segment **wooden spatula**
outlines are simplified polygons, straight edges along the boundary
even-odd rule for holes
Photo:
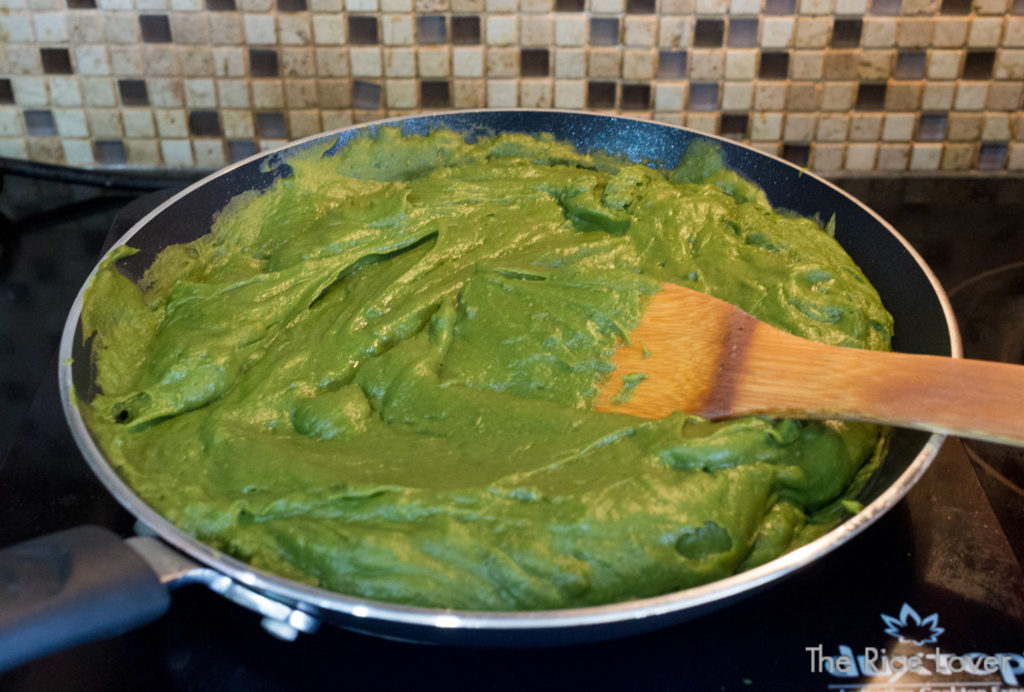
[[[799,338],[767,325],[726,302],[680,286],[667,284],[652,299],[631,337],[615,352],[615,371],[600,385],[595,409],[657,419],[678,410],[712,419],[752,414],[809,419],[839,419],[867,421],[1024,446],[1024,366],[932,356],[870,351],[825,345]]]

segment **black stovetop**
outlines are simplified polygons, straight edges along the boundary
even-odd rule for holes
[[[482,649],[416,645],[387,641],[328,627],[290,643],[273,639],[259,626],[259,617],[195,586],[175,591],[170,613],[158,622],[126,635],[62,652],[0,676],[0,690],[259,690],[316,687],[546,689],[586,686],[602,689],[787,690],[889,689],[1010,689],[1024,686],[1024,579],[1019,560],[1024,552],[1024,466],[1011,450],[949,440],[925,476],[892,511],[849,544],[769,588],[719,612],[659,632],[601,643],[556,648]],[[16,218],[10,227],[23,236],[0,280],[0,304],[19,335],[0,348],[5,380],[43,383],[36,393],[25,383],[6,394],[7,417],[28,406],[23,422],[8,436],[13,445],[0,469],[0,546],[81,523],[98,523],[129,535],[133,521],[95,480],[71,441],[60,410],[56,381],[55,336],[74,294],[97,255],[117,208],[129,200],[104,193],[70,227],[58,212],[32,220],[22,183],[13,183],[0,196],[0,209]],[[954,298],[969,305],[989,272],[1009,285],[1010,320],[1015,298],[1024,296],[1022,282],[1007,281],[1024,255],[1024,182],[942,180],[849,180],[844,184],[890,221],[920,250]],[[115,237],[159,198],[146,196],[119,215],[107,239]],[[968,652],[995,657],[1003,672],[985,676],[964,668]],[[924,672],[897,675],[880,664],[898,655],[917,656]],[[69,186],[52,185],[38,195],[45,205],[58,207]],[[819,655],[833,656],[833,673],[823,668]],[[875,674],[859,674],[875,659]],[[72,192],[78,205],[88,192]],[[968,348],[975,336],[964,331]]]

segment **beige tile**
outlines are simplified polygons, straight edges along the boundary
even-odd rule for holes
[[[520,80],[519,106],[529,108],[550,108],[553,104],[553,85],[551,80],[545,79],[532,79],[529,78]]]
[[[1006,47],[1024,47],[1024,17],[1007,17],[1005,31],[1002,45]]]
[[[452,105],[456,108],[481,108],[486,106],[486,98],[485,85],[483,79],[454,79],[452,82]]]
[[[343,16],[323,15],[317,14],[312,17],[313,38],[315,43],[319,45],[342,45],[345,41],[346,24]],[[387,22],[385,17],[384,25],[386,26]]]
[[[653,118],[656,121],[664,124],[676,126],[682,126],[684,119],[683,113],[679,112],[669,112],[655,112]],[[0,140],[1,143],[4,140]]]
[[[382,14],[379,19],[383,43],[387,45],[413,45],[415,41],[414,16],[410,14]]]
[[[322,125],[326,131],[344,128],[351,126],[354,122],[352,111],[348,110],[323,110],[321,114]]]
[[[691,19],[687,17],[662,17],[658,27],[658,46],[675,50],[687,47],[690,43],[690,37],[693,31]]]
[[[785,119],[785,122],[783,135],[784,141],[792,143],[808,143],[813,141],[817,119],[815,115],[809,114],[788,114]]]
[[[1003,80],[1024,80],[1024,50],[1008,49],[998,51],[994,67],[994,75],[996,79]]]
[[[416,77],[416,66],[415,49],[411,48],[385,48],[384,67],[384,72],[387,77]],[[476,46],[478,56],[482,61],[482,49]]]
[[[687,127],[700,132],[713,135],[717,135],[718,125],[718,115],[715,113],[687,113],[685,121]]]
[[[113,80],[108,78],[88,78],[84,77],[80,80],[83,96],[83,103],[88,106],[101,107],[116,107],[117,101]],[[154,95],[158,82],[154,80],[149,80],[150,88],[150,100],[155,106]],[[180,80],[174,80],[178,87],[176,93],[180,95]]]
[[[742,111],[747,110],[752,106],[753,100],[753,84],[749,82],[745,83],[732,83],[726,82],[722,87],[722,109],[728,111]]]
[[[249,108],[251,104],[249,96],[248,81],[237,79],[222,79],[217,81],[218,106],[221,108]]]
[[[175,168],[185,168],[194,166],[195,163],[190,143],[188,139],[176,140],[170,140],[164,139],[160,141],[160,150],[164,162],[168,167]]]
[[[959,74],[961,63],[963,56],[963,52],[959,50],[932,50],[929,55],[926,74],[929,79],[942,80],[951,80],[956,78]]]
[[[916,115],[913,113],[889,113],[884,116],[884,123],[882,131],[882,141],[908,141],[913,139],[916,123]]]
[[[621,14],[624,9],[624,0],[590,0],[589,4],[590,12],[598,14]]]
[[[925,15],[930,16],[937,14],[942,4],[941,0],[903,0],[901,7],[901,14],[905,16]]]
[[[867,17],[863,20],[862,33],[862,46],[869,48],[881,48],[895,46],[898,24],[897,19],[886,17]]]
[[[998,46],[1002,33],[1003,18],[987,18],[976,18],[972,21],[967,40],[967,45],[972,48],[990,48]]]
[[[73,77],[67,77],[53,76],[47,79],[47,89],[49,93],[50,101],[53,105],[67,107],[81,106],[83,102],[82,94],[77,80]]]
[[[451,8],[452,12],[461,13],[476,13],[483,12],[485,8],[485,4],[484,0],[451,0]]]
[[[285,104],[283,86],[281,80],[275,79],[258,79],[251,82],[251,95],[254,109],[277,110],[283,109]]]
[[[62,138],[61,142],[65,164],[72,166],[90,166],[95,163],[92,150],[92,144],[90,140],[84,139],[75,140]]]
[[[24,133],[22,129],[18,111],[12,107],[0,107],[0,137],[4,138],[19,137],[23,137]]]
[[[686,85],[682,82],[676,82],[674,83],[656,83],[654,86],[654,109],[657,112],[674,111],[681,111],[684,107],[686,92]]]
[[[1012,4],[1012,0],[973,0],[972,7],[976,14],[985,15],[1001,15],[1007,12]]]
[[[269,16],[250,14],[243,15],[243,25],[245,42],[250,45],[272,45],[276,43],[276,30],[273,16]]]
[[[179,74],[178,55],[176,49],[159,46],[147,46],[142,47],[143,59],[146,69],[146,74],[150,76],[173,76]]]
[[[188,77],[197,77],[210,76],[214,75],[214,62],[212,49],[207,47],[193,46],[189,46],[180,52],[180,62],[182,75]]]
[[[1016,124],[1011,127],[1014,134],[1014,140],[1020,142],[1024,142],[1024,112],[1019,112],[1016,117]]]
[[[50,104],[49,94],[45,80],[40,77],[14,77],[11,81],[12,90],[14,95],[14,101],[21,107],[44,107]]]
[[[972,144],[949,143],[944,146],[941,161],[941,169],[946,171],[951,170],[959,171],[968,170],[971,166],[976,146]]]
[[[818,110],[821,101],[822,85],[815,83],[801,83],[795,82],[790,84],[787,100],[787,110],[797,112],[808,112]]]
[[[111,68],[113,75],[120,77],[139,76],[144,74],[145,68],[139,47],[135,46],[111,46],[110,51]]]
[[[846,141],[849,126],[850,116],[843,114],[823,114],[818,117],[817,136],[818,141],[827,142],[831,142]]]
[[[587,32],[586,16],[570,16],[556,15],[554,27],[554,44],[560,46],[583,46],[586,44]]]
[[[444,78],[450,76],[451,72],[450,63],[450,56],[448,46],[427,46],[418,48],[417,55],[418,73],[420,77],[433,78]]]
[[[804,15],[827,15],[833,13],[834,9],[834,0],[799,0],[797,6],[798,13]]]
[[[349,58],[351,73],[354,77],[380,77],[383,73],[381,54],[381,50],[376,47],[351,47],[349,50]]]
[[[554,51],[554,75],[559,78],[581,78],[586,76],[585,63],[585,53],[581,50],[562,49]]]
[[[188,137],[186,112],[181,109],[158,109],[153,110],[158,134],[161,138]]]
[[[957,48],[965,45],[966,43],[969,26],[969,20],[957,18],[938,18],[934,20],[934,32],[932,40],[932,46],[939,48]]]
[[[526,47],[548,47],[554,42],[554,22],[552,16],[548,15],[540,16],[527,16],[520,17],[519,38],[519,45]]]
[[[415,108],[418,104],[417,81],[413,79],[389,79],[385,81],[386,105],[390,108]]]
[[[59,164],[64,164],[63,151],[59,138],[54,137],[29,137],[26,142],[27,146],[28,158],[31,160],[44,163]]]
[[[832,20],[828,18],[808,17],[802,17],[797,20],[794,43],[797,48],[824,48],[828,43]]]
[[[800,50],[792,52],[790,62],[790,73],[792,78],[798,80],[817,80],[822,78],[824,71],[824,52],[815,50]]]
[[[890,81],[885,98],[885,109],[889,111],[904,111],[917,110],[920,106],[922,98],[923,83],[919,81],[903,82]]]
[[[1017,81],[1012,82],[995,82],[991,83],[986,103],[986,107],[991,110],[1003,110],[1008,111],[1017,110],[1024,108],[1024,104],[1021,97],[1024,92],[1024,85]]]
[[[907,144],[882,144],[879,149],[877,166],[879,170],[888,171],[904,171],[908,168],[910,157],[910,151],[911,145]]]
[[[760,82],[755,84],[754,93],[754,108],[759,111],[780,111],[785,109],[787,91],[785,82]]]
[[[520,10],[525,13],[549,13],[553,8],[553,0],[520,0]]]
[[[333,110],[347,108],[350,106],[351,84],[350,80],[322,79],[318,81],[319,102],[322,109]],[[325,120],[324,126],[327,127],[326,118],[326,110],[322,114]]]
[[[485,0],[485,7],[488,12],[497,13],[514,13],[517,8],[517,0]],[[417,9],[419,9],[419,4],[425,0],[417,0]]]
[[[484,76],[484,52],[483,48],[476,46],[456,46],[452,48],[452,72],[455,77],[473,77],[478,78]]]
[[[318,48],[314,50],[318,76],[323,77],[339,77],[348,76],[349,72],[349,54],[345,49],[335,48]]]
[[[303,78],[314,77],[316,73],[315,55],[313,49],[307,48],[282,48],[279,52],[281,60],[280,67],[280,74],[285,77],[298,77]]]
[[[890,50],[867,50],[860,54],[858,62],[858,77],[862,80],[886,80],[891,76],[896,57],[896,51]]]
[[[284,14],[278,17],[278,41],[283,45],[308,45],[312,40],[312,31],[310,23],[309,16],[305,14]]]
[[[216,108],[217,104],[217,100],[214,79],[185,79],[184,83],[185,105],[190,108]]]
[[[879,114],[855,114],[850,117],[849,133],[848,137],[850,141],[860,142],[873,141],[879,141],[882,129],[883,116]]]
[[[699,15],[721,15],[729,11],[729,0],[696,0],[696,13]]]
[[[858,78],[860,52],[851,50],[834,50],[825,52],[824,63],[824,77],[828,80],[850,80]]]
[[[89,129],[87,124],[84,110],[80,108],[73,108],[69,109],[52,109],[52,114],[56,128],[57,134],[63,138],[80,138],[89,136]]]
[[[487,16],[484,29],[484,36],[485,42],[489,45],[505,46],[515,44],[518,36],[517,27],[517,18],[513,16],[495,16]]]
[[[975,141],[980,140],[984,121],[983,115],[979,113],[950,113],[948,120],[948,126],[946,136],[947,141]]]
[[[631,80],[649,80],[653,78],[655,74],[655,68],[657,60],[657,53],[653,51],[626,50],[623,56],[622,74],[624,79]]]
[[[857,86],[856,82],[826,82],[823,87],[821,107],[823,111],[848,111],[852,109],[856,98]]]
[[[663,0],[659,3],[660,7],[660,12],[664,15],[675,15],[690,14],[695,12],[696,6],[695,0]]]
[[[756,68],[758,53],[756,50],[728,50],[725,55],[725,62],[724,75],[727,80],[753,80],[756,75]]]
[[[1024,143],[1012,143],[1009,150],[1007,162],[1007,169],[1017,171],[1024,170]]]
[[[517,77],[519,72],[518,59],[518,50],[513,48],[489,48],[486,53],[486,74],[488,78],[499,77]]]
[[[967,111],[983,110],[987,97],[988,83],[984,82],[959,82],[957,86],[956,94],[953,105],[954,110]]]
[[[99,45],[87,45],[83,46],[72,47],[71,51],[72,61],[77,74],[93,76],[109,75],[111,72],[109,59],[106,47]]]
[[[243,77],[247,75],[246,66],[245,55],[242,49],[236,48],[216,48],[212,50],[214,63],[214,75],[220,77]]]
[[[782,132],[783,113],[765,113],[759,112],[750,114],[750,137],[752,141],[780,140]]]
[[[517,104],[517,85],[515,80],[505,80],[487,79],[487,106],[493,108],[515,107]]]
[[[581,80],[555,80],[554,85],[554,104],[556,108],[579,109],[585,108],[585,82]]]
[[[901,20],[899,27],[897,39],[897,45],[902,48],[924,48],[930,45],[934,28],[934,22],[930,19],[922,19],[908,18]]]
[[[319,104],[317,86],[316,81],[311,79],[291,79],[284,82],[285,101],[287,108],[291,110],[298,109],[307,109],[316,108]]]
[[[171,13],[170,20],[171,32],[176,44],[193,44],[208,45],[211,40],[209,24],[205,13]]]
[[[19,136],[18,139],[9,138],[5,137],[0,139],[0,156],[18,159],[30,159],[25,139]],[[0,113],[0,135],[4,132],[6,117]]]
[[[845,150],[845,145],[841,144],[819,144],[814,145],[812,149],[812,158],[810,162],[812,170],[828,172],[842,169]]]
[[[939,82],[935,83],[926,84],[923,91],[921,107],[923,111],[945,111],[952,107],[955,90],[955,84],[951,82]]]
[[[698,81],[711,81],[720,79],[724,76],[725,51],[717,49],[694,49],[689,52],[688,69],[690,79]]]
[[[126,162],[131,165],[154,167],[160,166],[163,162],[160,152],[157,140],[141,139],[131,139],[124,142],[125,146]]]
[[[588,54],[588,76],[592,78],[613,79],[618,78],[621,73],[621,59],[622,55],[619,49],[615,48],[602,48],[598,49],[591,49]]]
[[[213,169],[221,168],[227,163],[225,154],[223,141],[221,139],[205,138],[197,138],[193,143],[194,147],[195,159],[196,165],[202,168]]]
[[[734,0],[730,3],[729,12],[732,15],[758,15],[762,7],[762,0]]]
[[[182,79],[170,78],[152,78],[147,80],[150,105],[156,108],[178,108],[184,106],[184,88]]]
[[[68,33],[64,14],[59,12],[38,12],[33,15],[32,19],[36,40],[42,43],[56,43],[63,42],[68,40]]]
[[[879,147],[877,143],[857,143],[848,145],[846,153],[845,168],[850,171],[868,171],[874,169]]]
[[[105,42],[110,45],[123,44],[134,44],[139,42],[139,26],[135,17],[127,14],[120,14],[110,13],[105,18],[103,23],[104,37]],[[237,34],[240,41],[240,26],[236,17],[235,25],[238,29]],[[211,40],[215,42],[218,37],[213,35],[211,30]]]
[[[657,33],[657,17],[653,15],[647,15],[631,16],[627,15],[624,20],[623,39],[624,45],[632,47],[649,47],[655,45]]]
[[[863,16],[867,11],[867,0],[836,0],[836,6],[835,11],[837,15],[846,16]]]
[[[764,17],[762,21],[760,44],[762,48],[783,48],[791,46],[793,40],[795,25],[795,20],[791,17]]]
[[[309,8],[312,13],[340,13],[343,9],[343,4],[342,0],[309,0]],[[411,10],[411,0],[389,0],[392,2],[405,3],[409,6],[404,8],[406,10]],[[384,11],[402,11],[399,9],[389,10],[384,6]]]

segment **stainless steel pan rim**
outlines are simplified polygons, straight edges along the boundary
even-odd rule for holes
[[[64,326],[60,348],[59,383],[62,404],[72,435],[92,470],[112,495],[132,514],[168,544],[202,564],[247,587],[321,617],[344,616],[347,624],[366,622],[366,629],[374,630],[373,622],[406,624],[441,630],[507,630],[511,631],[576,628],[639,620],[723,603],[771,583],[847,543],[897,504],[927,469],[945,440],[945,435],[932,434],[903,473],[860,512],[820,538],[756,568],[711,583],[655,597],[584,608],[532,611],[463,611],[406,606],[343,595],[260,571],[187,535],[143,502],[122,480],[95,443],[73,401],[72,357],[75,335],[80,319],[84,292],[97,271],[93,269],[76,298]],[[259,154],[214,173],[173,196],[142,219],[115,243],[115,247],[125,244],[163,210],[212,180],[251,162],[352,131],[407,121],[476,113],[497,113],[490,109],[412,115],[359,124],[308,137]],[[939,301],[949,336],[952,357],[962,358],[960,336],[948,298],[928,266],[904,238],[881,217],[831,183],[813,174],[801,173],[834,190],[864,210],[905,248],[923,273]],[[649,122],[642,119],[554,109],[507,109],[510,114],[536,112],[599,119],[604,122],[625,121]],[[654,125],[742,148],[792,169],[791,163],[733,141],[658,122]]]

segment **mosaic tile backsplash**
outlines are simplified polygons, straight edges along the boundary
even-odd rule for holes
[[[492,107],[547,107],[623,113],[731,137],[820,172],[977,171],[1019,176],[1024,168],[1024,0],[0,0],[0,156],[88,167],[215,168],[293,139],[361,121],[427,110]]]

